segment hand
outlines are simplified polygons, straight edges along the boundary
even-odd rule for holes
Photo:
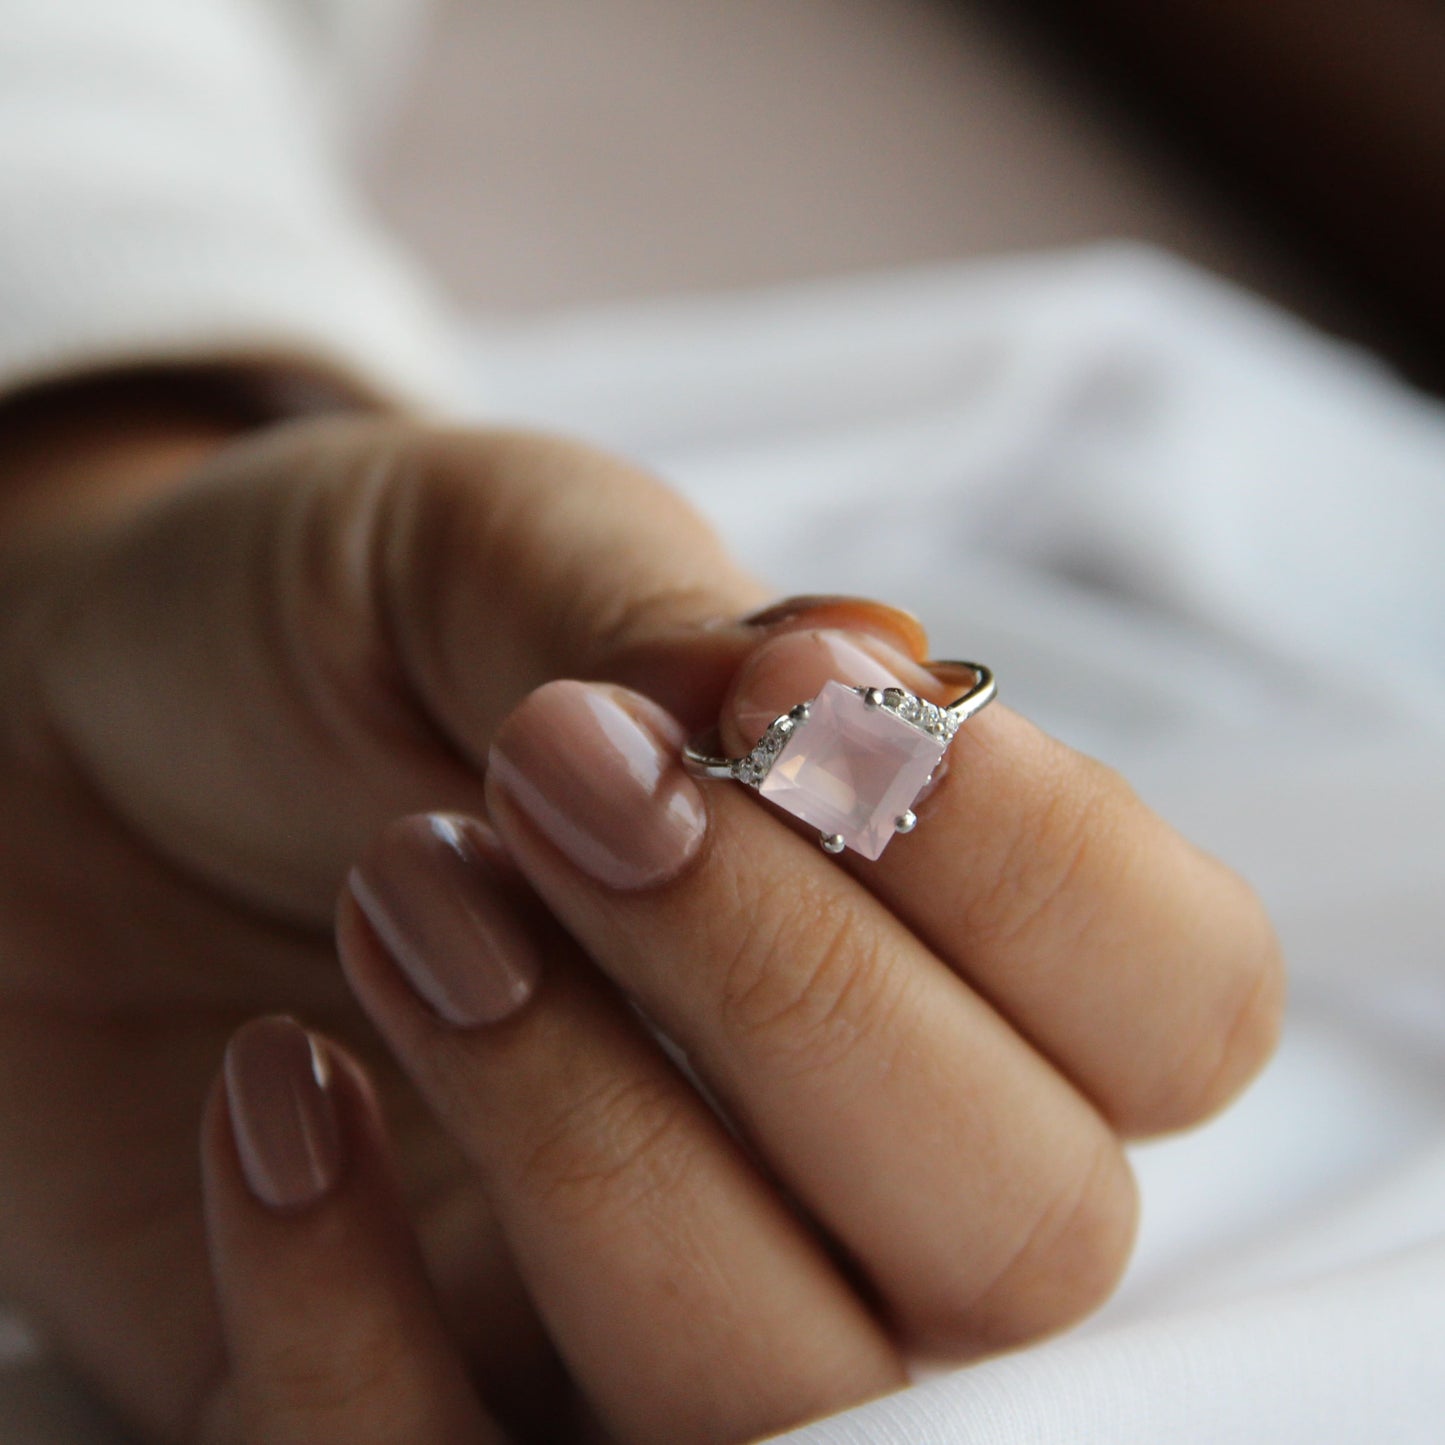
[[[482,765],[495,725],[529,689],[557,674],[627,679],[697,717],[714,715],[727,679],[765,629],[700,624],[742,613],[762,596],[690,510],[647,476],[580,447],[529,436],[434,434],[392,421],[289,426],[220,447],[208,433],[166,452],[215,452],[179,489],[145,482],[138,452],[92,456],[92,474],[123,479],[123,501],[103,483],[21,493],[22,468],[10,460],[6,494],[31,506],[0,556],[0,1241],[0,1292],[28,1307],[59,1347],[149,1436],[191,1440],[224,1364],[202,1226],[195,1133],[207,1085],[232,1028],[256,1014],[289,1009],[371,1057],[392,1125],[408,1207],[445,1313],[505,1414],[523,1421],[565,1404],[567,1386],[467,1164],[386,1062],[337,970],[330,928],[335,897],[349,863],[389,818],[424,807],[482,808]],[[879,609],[824,608],[820,614],[895,629],[909,624]],[[45,455],[61,452],[68,429],[56,426]]]
[[[917,829],[876,863],[832,860],[733,785],[696,785],[676,765],[681,728],[652,702],[617,687],[556,681],[536,691],[499,727],[486,770],[489,825],[455,815],[407,818],[384,831],[351,876],[338,919],[341,951],[353,989],[400,1063],[476,1169],[527,1292],[607,1438],[625,1442],[737,1442],[775,1432],[902,1383],[904,1351],[969,1358],[1065,1325],[1107,1294],[1129,1251],[1135,1200],[1118,1135],[1188,1124],[1222,1104],[1264,1059],[1278,1019],[1280,973],[1269,927],[1240,881],[1153,819],[1114,776],[995,707],[963,729]],[[354,1067],[338,1062],[322,1087],[298,1026],[274,1019],[244,1030],[230,1049],[225,1110],[214,1102],[207,1142],[217,1278],[230,1344],[227,1427],[248,1442],[503,1439],[430,1301],[400,1211],[387,1203],[383,1150]],[[937,683],[879,640],[823,630],[774,636],[745,660],[722,710],[732,748],[828,678],[939,693]],[[681,1046],[738,1135],[709,1110],[622,1000],[628,997]]]
[[[764,1065],[740,1092],[771,1167],[820,1223],[849,1287],[878,1292],[889,1323],[866,1337],[877,1367],[847,1381],[849,1400],[896,1377],[896,1343],[968,1351],[1059,1325],[1107,1291],[1126,1251],[1131,1199],[1111,1129],[1179,1124],[1223,1100],[1262,1058],[1278,1003],[1277,965],[1267,926],[1238,882],[1176,840],[1106,776],[995,708],[977,722],[983,769],[970,786],[995,801],[960,882],[935,861],[928,896],[952,911],[949,941],[888,868],[842,898],[863,949],[795,950],[809,918],[830,920],[847,875],[818,854],[775,875],[802,882],[800,909],[762,888],[778,847],[799,844],[749,800],[711,793],[705,838],[639,890],[589,878],[518,816],[482,768],[498,723],[530,689],[556,675],[610,678],[644,690],[692,726],[716,715],[727,683],[767,630],[702,624],[743,611],[759,595],[687,510],[645,477],[581,449],[526,436],[438,437],[371,422],[292,428],[228,449],[176,495],[11,553],[0,568],[0,670],[8,812],[0,839],[4,1012],[0,1022],[0,1164],[7,1180],[0,1276],[114,1399],[152,1434],[190,1439],[234,1397],[206,1263],[192,1132],[208,1076],[234,1024],[259,1012],[290,1009],[354,1047],[373,1072],[390,1117],[407,1211],[444,1320],[494,1412],[520,1439],[564,1429],[575,1350],[498,1200],[507,1160],[479,1158],[475,1127],[443,1106],[444,1079],[418,1064],[419,1041],[353,972],[353,984],[427,1102],[405,1087],[335,972],[326,920],[344,869],[388,818],[422,808],[493,814],[508,847],[577,941],[718,1077]],[[818,1005],[853,974],[902,989],[926,1027],[851,1118],[828,1120],[849,1085],[844,1060],[878,1071],[876,1049],[842,1049],[851,1015]],[[966,1221],[972,1262],[992,1263],[1026,1217],[1040,1243],[991,1290],[964,1275],[929,1280],[938,1241]],[[827,607],[779,622],[890,636],[916,657],[921,640],[880,610]],[[686,947],[702,960],[690,993],[648,999],[647,977]],[[1069,1166],[1041,1177],[1039,1140],[1068,1141],[1060,1166],[1098,1160],[1078,1210],[1066,1209]],[[766,707],[768,653],[759,652],[729,706]],[[830,1170],[872,1155],[892,1134],[900,1169]],[[834,1040],[835,1070],[814,1069],[794,1036]],[[607,694],[647,730],[672,728],[632,694]],[[1058,1289],[1071,1246],[1086,1266],[1074,1290]],[[809,665],[782,657],[791,702]],[[489,1032],[435,1032],[485,1051]],[[587,1408],[619,1409],[585,1376]],[[577,694],[543,689],[518,714]],[[924,1223],[917,1249],[883,1237]],[[767,969],[769,937],[796,971]],[[809,1383],[806,1406],[847,1401]],[[741,920],[756,924],[748,948],[727,935]],[[757,1036],[728,1064],[733,1029]],[[438,1048],[439,1064],[460,1067],[468,1051]],[[985,718],[1016,730],[988,746]],[[805,1107],[780,1112],[780,1079]],[[937,1148],[962,1137],[973,1158]],[[544,1216],[537,1250],[559,1232]]]

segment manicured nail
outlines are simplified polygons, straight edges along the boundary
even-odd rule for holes
[[[705,834],[707,815],[700,791],[680,765],[682,730],[669,715],[639,695],[606,686],[565,680],[547,684],[530,695],[500,728],[489,757],[488,783],[525,814],[535,827],[580,870],[607,886],[628,891],[658,885],[679,873],[698,850]]]
[[[261,1203],[277,1211],[298,1211],[316,1203],[333,1188],[341,1173],[342,1154],[339,1128],[330,1089],[328,1059],[308,1032],[291,1018],[277,1016],[255,1020],[242,1027],[231,1039],[226,1052],[223,1073],[227,1102],[240,1161],[248,1186]]]
[[[515,1012],[532,995],[541,971],[541,957],[512,893],[494,861],[501,856],[500,845],[481,821],[456,815],[432,814],[407,817],[392,824],[377,838],[348,879],[349,889],[375,934],[414,989],[446,1023],[465,1028],[496,1022]]]
[[[837,595],[801,595],[781,600],[741,619],[743,625],[755,628],[776,628],[799,622],[816,629],[836,630],[874,634],[901,643],[904,651],[915,658],[926,657],[928,649],[927,633],[918,618],[905,610],[871,599]]]
[[[835,680],[855,686],[898,687],[933,697],[939,692],[938,680],[902,653],[875,638],[830,630],[785,633],[758,648],[740,671],[724,709],[723,734],[729,749],[749,748],[781,713],[814,696],[826,681]]]

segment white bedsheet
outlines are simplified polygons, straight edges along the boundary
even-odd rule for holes
[[[921,1384],[786,1436],[809,1445],[1172,1445],[1176,1442],[1433,1442],[1445,1439],[1445,716],[1445,410],[1414,395],[1377,364],[1162,256],[1124,246],[730,297],[616,309],[470,333],[460,363],[479,410],[564,427],[653,462],[715,516],[743,554],[781,589],[871,592],[913,606],[929,623],[938,653],[988,659],[1010,703],[1122,768],[1161,811],[1251,876],[1271,905],[1292,959],[1294,993],[1279,1060],[1241,1104],[1204,1130],[1134,1151],[1145,1201],[1140,1248],[1121,1292],[1093,1321],[1056,1341]],[[11,1344],[16,1363],[0,1379],[0,1438],[13,1442],[103,1439],[71,1397]]]

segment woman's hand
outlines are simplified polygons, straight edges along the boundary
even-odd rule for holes
[[[697,787],[674,767],[679,732],[723,714],[728,741],[858,665],[908,675],[922,638],[886,610],[828,603],[748,626],[722,624],[758,599],[694,515],[649,479],[584,449],[528,436],[433,436],[387,422],[290,427],[222,452],[179,494],[32,543],[0,560],[0,760],[9,807],[0,827],[0,1169],[6,1177],[0,1280],[147,1430],[172,1439],[223,1431],[256,1356],[237,1354],[235,1276],[222,1269],[223,1338],[205,1252],[193,1124],[225,1039],[243,1019],[284,1008],[359,1053],[386,1103],[407,1223],[370,1208],[376,1248],[402,1261],[374,1287],[437,1312],[435,1360],[454,1347],[491,1411],[518,1439],[567,1437],[573,1387],[621,1439],[737,1439],[858,1398],[899,1380],[900,1347],[966,1355],[1060,1326],[1104,1296],[1128,1252],[1133,1198],[1117,1134],[1187,1123],[1221,1103],[1264,1058],[1278,1012],[1279,968],[1270,931],[1244,886],[1148,815],[1114,778],[995,707],[965,727],[920,828],[876,865],[838,867],[734,787]],[[678,1042],[744,1134],[738,1146],[620,1001],[620,988]],[[335,970],[328,918],[345,869],[377,834],[341,914],[352,996]],[[338,1124],[335,1188],[381,1198],[350,1130]],[[428,809],[492,818],[502,843],[469,821],[456,832],[386,820]],[[661,1331],[688,1366],[638,1391]],[[323,1271],[295,1275],[323,1314],[339,1303]],[[426,1364],[409,1394],[453,1399]],[[257,1270],[249,1300],[258,1320],[274,1273]],[[560,682],[557,676],[606,679],[647,694]],[[452,906],[416,909],[419,880]],[[475,1025],[536,988],[516,1017]],[[514,866],[567,932],[529,903]]]

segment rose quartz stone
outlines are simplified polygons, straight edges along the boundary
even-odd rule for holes
[[[884,708],[868,706],[861,695],[841,683],[827,682],[811,704],[808,719],[796,728],[759,787],[760,794],[827,835],[840,834],[847,845],[868,859],[877,859],[895,833],[896,819],[908,811],[944,753],[945,742],[916,728]]]

